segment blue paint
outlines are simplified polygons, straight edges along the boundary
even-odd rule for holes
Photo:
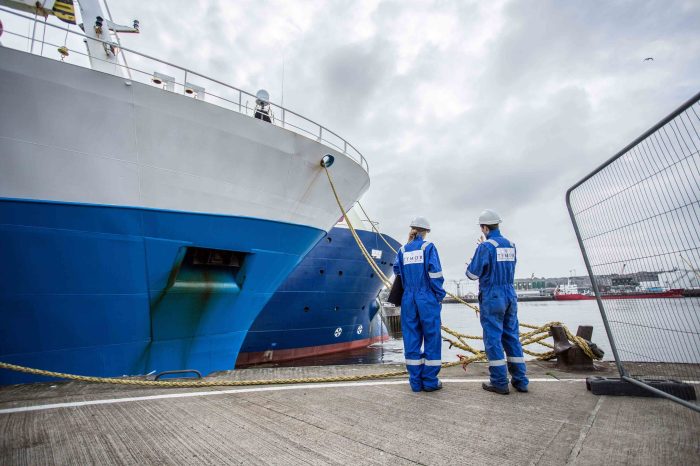
[[[241,353],[252,353],[270,350],[293,349],[349,342],[370,338],[370,323],[379,309],[375,301],[382,284],[362,255],[349,230],[344,228],[334,228],[304,259],[280,287],[260,313],[250,329],[241,349]],[[358,234],[368,251],[381,249],[383,257],[376,262],[385,274],[390,274],[396,255],[376,233],[358,230]],[[384,235],[396,251],[401,246],[396,240]],[[336,328],[341,328],[342,332],[336,337]]]
[[[0,199],[0,361],[55,371],[100,376],[121,376],[176,369],[196,369],[204,373],[233,368],[241,344],[249,327],[280,284],[323,235],[323,231],[314,228],[258,219],[124,207]],[[240,251],[245,256],[242,268],[200,267],[184,263],[187,247]],[[0,384],[43,381],[47,378],[0,370]]]

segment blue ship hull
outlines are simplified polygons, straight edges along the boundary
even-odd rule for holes
[[[278,362],[362,347],[380,339],[381,335],[370,333],[370,323],[378,311],[376,299],[382,284],[362,255],[349,229],[336,227],[309,253],[273,296],[255,320],[241,348],[237,366],[247,366],[260,363]],[[357,230],[358,234],[368,251],[381,251],[381,258],[375,261],[384,273],[389,275],[396,255],[376,233]],[[390,237],[384,236],[397,251],[401,245]]]
[[[100,376],[122,376],[178,369],[196,369],[204,373],[233,368],[247,331],[274,292],[305,255],[326,233],[319,229],[258,219],[122,207],[0,199],[0,361],[60,372]],[[0,370],[0,385],[49,380],[42,377]]]

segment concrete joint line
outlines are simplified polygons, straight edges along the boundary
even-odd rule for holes
[[[604,397],[600,396],[595,406],[592,410],[584,425],[581,428],[580,435],[567,460],[566,464],[575,464],[584,442],[596,418],[602,404]]]

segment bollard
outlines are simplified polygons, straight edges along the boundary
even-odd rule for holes
[[[554,351],[557,356],[557,368],[564,370],[573,370],[590,371],[595,369],[592,359],[588,357],[584,351],[577,346],[570,343],[562,327],[560,326],[552,326],[550,332],[554,340]],[[592,337],[593,326],[579,326],[577,332],[577,336],[581,337],[590,342]]]

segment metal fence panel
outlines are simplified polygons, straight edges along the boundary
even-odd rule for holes
[[[567,204],[621,376],[637,380],[647,377],[700,381],[700,97],[699,93],[567,191]]]

